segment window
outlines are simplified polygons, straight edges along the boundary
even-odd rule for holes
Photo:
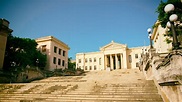
[[[60,48],[58,53],[59,53],[60,56],[61,54],[61,50]]]
[[[46,52],[46,45],[43,45],[42,48],[42,52]]]
[[[62,66],[65,66],[65,62],[66,61],[62,60]]]
[[[129,55],[129,63],[133,62],[132,61],[132,57],[133,56]]]
[[[53,58],[53,63],[56,64],[56,57]]]
[[[85,66],[85,70],[87,70],[87,66]]]
[[[96,62],[96,58],[94,58],[94,62]]]
[[[92,59],[90,57],[89,61],[92,62]]]
[[[66,51],[63,51],[63,56],[65,56]]]
[[[138,54],[135,54],[135,58],[137,59],[138,58]]]
[[[61,65],[61,59],[58,59],[58,65]]]
[[[94,66],[94,70],[96,70],[97,69],[95,64]]]
[[[81,63],[81,59],[79,59],[79,63]]]
[[[85,60],[86,64],[87,62],[87,57]]]
[[[54,52],[57,53],[57,48],[58,47],[54,46]]]
[[[92,66],[91,65],[89,69],[92,70]]]
[[[137,67],[139,67],[139,63],[137,61],[136,66]]]

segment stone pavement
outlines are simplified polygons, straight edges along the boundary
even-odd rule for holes
[[[5,84],[0,84],[0,102],[163,102],[161,97],[158,93],[157,89],[155,86],[153,81],[147,81],[139,70],[125,69],[121,69],[123,70],[105,71],[99,71],[87,72],[85,76],[70,76],[52,77],[30,83]]]

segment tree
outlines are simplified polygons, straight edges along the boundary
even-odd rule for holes
[[[41,69],[43,70],[46,64],[47,59],[46,55],[43,55],[40,51],[36,51],[35,53],[34,60],[34,65],[35,65]],[[38,58],[38,63],[36,62],[37,60]]]
[[[71,62],[72,58],[70,58],[72,57],[68,58],[68,69],[73,70],[75,70],[76,66],[76,62]]]
[[[167,13],[165,13],[164,8],[167,4],[172,4],[175,6],[175,10],[171,13],[177,14],[178,15],[178,24],[177,23],[176,26],[176,31],[178,35],[178,39],[181,43],[182,41],[182,26],[179,25],[177,25],[182,23],[182,2],[179,0],[168,0],[167,2],[163,2],[162,0],[161,1],[158,7],[156,12],[158,13],[158,20],[159,20],[162,27],[165,28],[167,23],[169,20],[169,18],[171,14]],[[166,36],[172,37],[172,33],[170,29],[167,33],[166,31],[165,37]],[[172,42],[168,39],[165,40],[169,43]],[[155,28],[155,25],[154,26]]]
[[[10,34],[7,39],[7,42],[5,56],[4,65],[4,69],[9,69],[13,67],[21,67],[25,68],[27,65],[31,66],[35,66],[37,65],[36,60],[36,59],[40,59],[39,60],[38,66],[40,67],[44,67],[45,65],[46,60],[46,56],[42,54],[38,51],[37,51],[36,47],[37,45],[36,41],[28,38],[23,38],[15,37]]]

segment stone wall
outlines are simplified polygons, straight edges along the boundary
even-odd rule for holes
[[[42,72],[37,69],[33,69],[29,68],[21,72],[17,75],[17,82],[29,82],[33,80],[40,79],[44,78],[44,76]]]
[[[143,59],[140,61],[142,62],[140,68],[141,69],[142,69],[147,80],[154,80],[155,83],[159,91],[159,92],[163,98],[164,101],[167,102],[180,102],[180,100],[182,100],[182,63],[182,50],[176,50],[169,53],[168,54],[164,53],[155,53],[155,50],[148,53],[149,56],[148,59],[144,58],[148,55],[144,55]]]

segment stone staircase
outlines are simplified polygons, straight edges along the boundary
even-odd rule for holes
[[[118,71],[114,71],[108,72],[104,71],[96,72],[90,72],[85,76],[77,76],[57,77],[53,77],[46,79],[25,84],[0,84],[0,102],[163,102],[161,97],[158,93],[157,89],[155,86],[153,81],[149,81],[145,80],[141,73],[139,71],[133,70],[120,70]]]

